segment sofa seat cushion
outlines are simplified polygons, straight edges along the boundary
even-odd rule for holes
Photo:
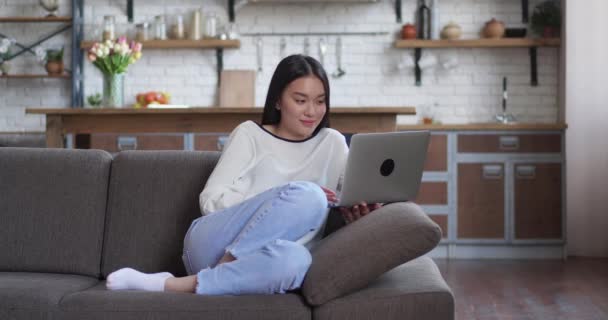
[[[346,296],[331,301],[313,310],[313,319],[317,320],[334,319],[348,319],[352,320],[365,319],[405,320],[409,319],[424,320],[443,320],[454,319],[454,298],[450,289],[441,275],[435,263],[429,257],[421,257],[399,266],[384,274],[365,288]]]
[[[205,296],[187,293],[159,292],[151,292],[128,290],[110,291],[105,288],[105,281],[88,290],[72,294],[64,298],[61,303],[62,319],[86,319],[90,320],[101,319],[165,319],[169,320],[192,319],[286,319],[311,319],[311,312],[301,296],[296,294],[225,296]]]
[[[92,287],[99,281],[95,278],[85,276],[61,274],[37,273],[0,272],[0,309],[34,309],[55,308],[64,295]]]

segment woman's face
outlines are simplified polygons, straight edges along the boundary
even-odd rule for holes
[[[286,87],[281,96],[278,103],[281,114],[280,122],[277,127],[277,133],[281,136],[288,139],[299,140],[305,139],[311,136],[323,118],[327,110],[325,91],[322,81],[313,75],[299,78],[293,81]]]

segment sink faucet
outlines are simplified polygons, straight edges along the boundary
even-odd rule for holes
[[[514,116],[506,113],[507,101],[508,97],[507,86],[507,77],[503,77],[503,97],[502,110],[502,114],[499,114],[495,117],[497,121],[504,124],[516,122],[516,120]]]

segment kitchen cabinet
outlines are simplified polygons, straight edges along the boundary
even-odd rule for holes
[[[504,165],[497,163],[462,163],[458,165],[458,207],[457,230],[458,238],[495,239],[504,239],[505,235],[504,225],[505,215],[504,209],[505,205],[505,188]]]
[[[443,134],[433,134],[430,138],[427,154],[427,156],[424,167],[424,171],[432,171],[443,172],[447,171],[447,135]]]
[[[514,186],[514,230],[516,239],[560,239],[562,235],[562,165],[558,163],[524,163],[526,164],[515,164],[514,177],[515,181]]]
[[[127,150],[184,150],[184,140],[183,135],[179,134],[164,135],[156,134],[137,134],[133,135],[105,134],[92,134],[90,138],[90,148],[105,150],[112,153]]]
[[[431,137],[421,186],[415,201],[442,229],[443,239],[431,255],[438,257],[475,258],[524,258],[537,257],[562,258],[565,251],[565,217],[563,201],[564,181],[563,167],[564,159],[564,136],[565,124],[487,124],[429,125],[400,125],[397,130],[431,130]]]

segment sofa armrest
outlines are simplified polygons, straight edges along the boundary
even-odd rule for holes
[[[422,210],[419,206],[411,202],[401,202],[387,205],[364,217],[335,231],[321,241],[312,252],[312,263],[302,285],[302,293],[308,303],[314,306],[321,305],[328,301],[360,289],[364,287],[387,271],[395,267],[420,256],[430,251],[437,245],[441,238],[441,229]]]

